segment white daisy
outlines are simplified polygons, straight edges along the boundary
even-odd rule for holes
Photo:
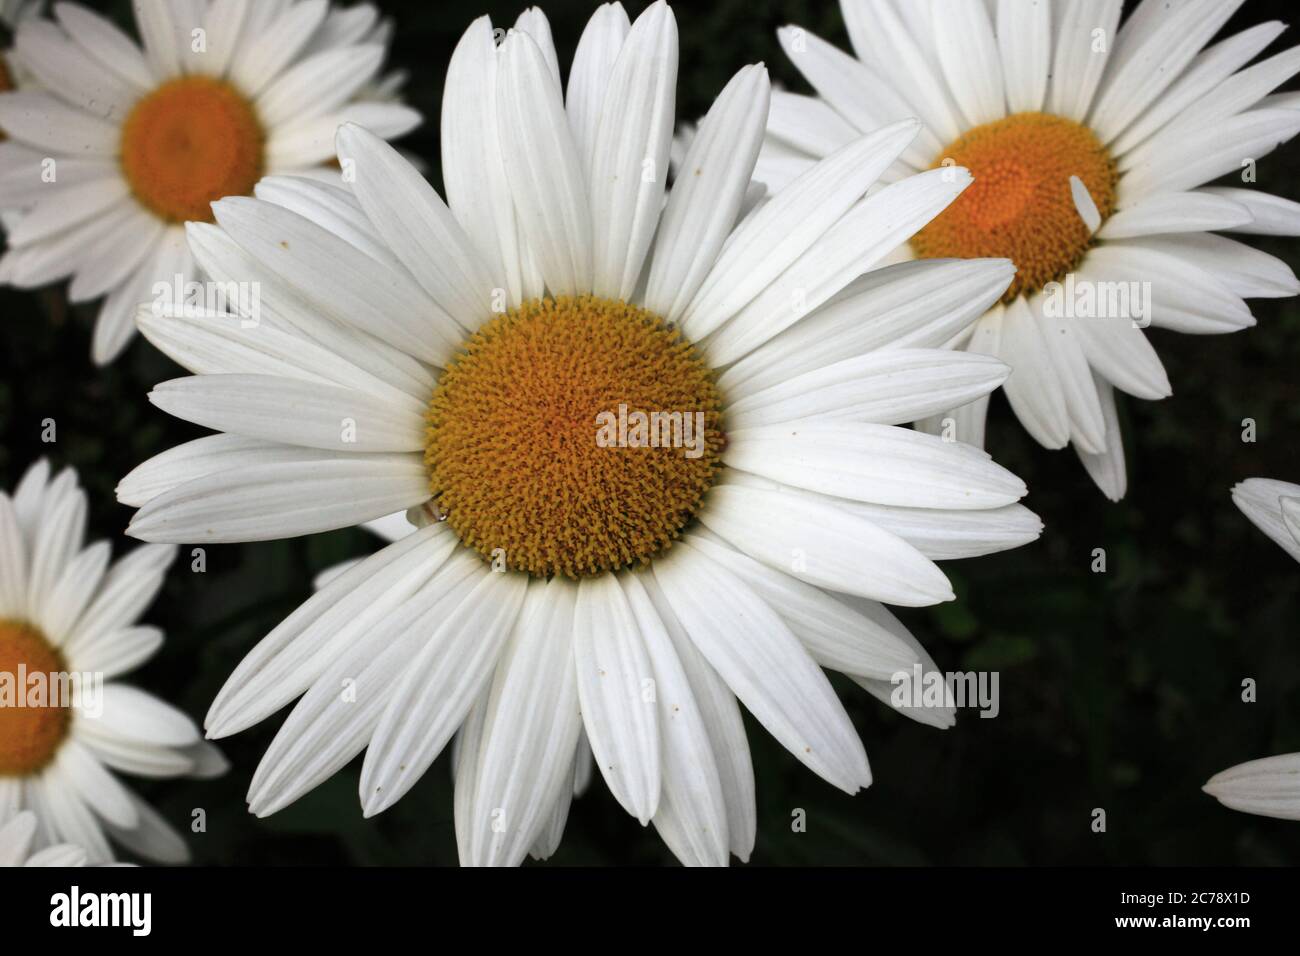
[[[185,221],[211,221],[210,202],[224,196],[247,195],[265,173],[310,172],[331,175],[334,133],[341,122],[356,119],[386,138],[398,136],[418,125],[419,114],[393,100],[391,83],[373,87],[385,58],[387,32],[371,5],[335,9],[325,0],[137,0],[135,8],[143,49],[98,15],[74,3],[55,4],[56,21],[29,19],[19,26],[13,55],[43,89],[0,95],[0,123],[10,140],[0,145],[0,208],[31,208],[9,235],[9,251],[0,262],[0,279],[27,289],[71,276],[70,300],[81,303],[105,297],[93,338],[93,357],[101,365],[114,359],[130,341],[136,307],[194,276],[183,228]]]
[[[1202,789],[1231,809],[1277,818],[1300,820],[1300,752],[1253,760],[1215,774]],[[1255,478],[1243,482],[1232,489],[1233,501],[1252,523],[1300,562],[1300,485],[1275,480]]]
[[[110,861],[109,837],[146,859],[181,863],[189,857],[183,838],[109,770],[148,777],[213,776],[225,771],[225,761],[213,746],[201,740],[196,725],[180,711],[117,678],[148,660],[163,644],[160,630],[135,624],[159,588],[177,549],[166,545],[144,545],[110,566],[110,544],[102,541],[83,547],[87,514],[86,499],[71,468],[51,479],[49,464],[42,460],[28,470],[11,497],[0,491],[0,824],[25,808],[34,811],[38,821],[33,844],[37,849],[67,842],[82,847],[90,864]]]
[[[1251,522],[1295,559],[1300,562],[1300,485],[1269,479],[1255,478],[1239,483],[1232,491],[1233,501]]]
[[[151,542],[259,541],[351,526],[406,508],[425,526],[336,577],[258,645],[224,686],[205,722],[211,738],[253,725],[301,696],[253,778],[248,801],[259,816],[281,809],[365,751],[360,797],[367,816],[391,806],[417,781],[459,728],[455,817],[463,862],[513,864],[558,844],[586,737],[614,797],[686,862],[718,864],[749,854],[755,836],[754,783],[737,699],[809,768],[850,794],[871,781],[864,749],[820,666],[842,671],[887,700],[894,673],[931,660],[881,602],[921,607],[954,597],[933,559],[987,554],[1036,539],[1041,523],[1018,503],[1025,486],[979,450],[897,426],[993,390],[1008,372],[997,359],[936,349],[1001,295],[1012,275],[1007,261],[930,262],[863,273],[951,202],[969,180],[963,169],[925,173],[863,197],[915,135],[916,123],[901,123],[851,143],[738,224],[766,120],[770,84],[762,66],[742,68],[705,117],[675,188],[664,201],[678,60],[675,18],[661,1],[632,24],[618,3],[598,8],[578,46],[565,97],[545,16],[531,9],[498,47],[487,17],[470,25],[449,65],[441,124],[448,204],[381,139],[353,124],[339,130],[339,157],[354,173],[351,192],[289,178],[268,179],[253,198],[217,202],[216,223],[189,226],[193,255],[213,280],[260,282],[262,320],[140,312],[144,334],[196,375],[157,386],[150,400],[171,414],[223,432],[165,452],[123,479],[118,498],[140,508],[129,532]],[[677,415],[682,447],[634,447],[603,431],[619,413]],[[909,717],[946,727],[950,708],[908,710]]]
[[[0,826],[0,867],[81,867],[87,865],[87,854],[83,848],[67,843],[54,845],[36,852],[32,851],[39,825],[36,815],[30,811],[22,811]]]
[[[797,26],[779,30],[780,43],[818,96],[775,93],[758,178],[775,190],[818,160],[864,133],[909,116],[919,116],[925,126],[889,176],[956,162],[971,169],[976,184],[899,252],[899,257],[1006,256],[1019,268],[1005,298],[951,346],[1002,357],[1014,370],[1004,389],[1017,418],[1039,443],[1056,450],[1072,443],[1098,487],[1113,501],[1125,495],[1127,479],[1113,391],[1155,401],[1171,394],[1168,378],[1143,325],[1195,334],[1229,333],[1255,324],[1244,298],[1294,296],[1300,287],[1287,264],[1216,232],[1300,235],[1300,206],[1253,187],[1255,162],[1300,131],[1299,94],[1268,95],[1300,69],[1300,47],[1245,68],[1285,27],[1267,22],[1205,48],[1244,0],[1144,0],[1120,27],[1121,0],[840,0],[856,59]],[[982,446],[988,401],[983,399],[924,424]],[[1234,171],[1248,181],[1245,187],[1204,185]],[[1150,310],[1136,306],[1149,290]]]

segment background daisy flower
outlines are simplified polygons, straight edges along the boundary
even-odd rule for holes
[[[1203,789],[1229,808],[1253,814],[1291,820],[1300,820],[1300,753],[1291,753],[1248,761],[1218,773],[1207,782]],[[1274,480],[1257,478],[1246,480],[1233,489],[1232,499],[1255,526],[1300,562],[1300,485]]]
[[[449,65],[441,124],[447,203],[383,140],[353,124],[338,132],[350,192],[286,177],[264,181],[253,198],[218,201],[215,223],[189,226],[192,251],[208,276],[261,283],[262,321],[140,311],[143,333],[196,375],[157,386],[150,399],[169,413],[224,433],[169,450],[126,476],[118,498],[140,508],[129,533],[149,541],[247,541],[316,533],[411,508],[426,526],[335,577],[249,654],[212,705],[206,729],[219,738],[251,726],[301,696],[251,781],[249,804],[258,816],[276,812],[331,776],[364,749],[360,799],[367,816],[398,802],[457,733],[455,818],[462,862],[513,864],[554,850],[585,765],[583,735],[614,798],[688,864],[748,858],[755,832],[754,779],[738,702],[810,769],[849,794],[871,782],[865,751],[821,668],[837,669],[886,699],[895,671],[935,665],[881,602],[920,607],[954,598],[933,560],[986,554],[1034,540],[1042,526],[1018,501],[1025,486],[980,451],[898,426],[992,390],[1008,372],[997,359],[936,349],[1001,295],[1012,275],[1005,260],[907,264],[858,278],[950,203],[970,181],[964,170],[934,170],[865,196],[917,133],[907,121],[852,142],[749,215],[745,201],[766,120],[770,84],[762,67],[744,67],[716,99],[665,202],[676,84],[677,26],[662,1],[631,22],[617,3],[599,8],[580,41],[564,91],[546,17],[529,10],[499,47],[487,17],[470,25]],[[618,410],[699,415],[696,449],[601,443],[596,425]],[[954,715],[943,706],[906,714],[945,727]]]
[[[93,358],[99,365],[113,360],[130,341],[136,306],[196,276],[183,231],[185,221],[211,221],[210,202],[225,196],[249,195],[263,174],[293,171],[333,177],[333,135],[341,121],[357,119],[381,136],[398,137],[419,124],[419,114],[393,99],[393,81],[380,80],[389,31],[370,4],[337,9],[325,0],[142,0],[134,5],[142,48],[100,16],[74,3],[55,4],[54,19],[27,19],[19,26],[12,57],[32,74],[40,90],[0,94],[0,125],[10,139],[0,146],[0,208],[25,208],[25,214],[8,236],[9,250],[0,262],[0,280],[30,289],[70,276],[69,298],[76,303],[104,298],[93,338]]]
[[[777,31],[783,49],[818,95],[774,94],[767,141],[755,176],[774,189],[859,134],[912,115],[925,125],[891,175],[951,164],[969,167],[976,182],[952,207],[898,251],[899,257],[1007,256],[1017,264],[1017,276],[1003,299],[950,346],[999,356],[1014,368],[1004,390],[1017,418],[1048,449],[1073,445],[1093,479],[1112,501],[1124,496],[1128,482],[1113,390],[1151,401],[1171,395],[1170,383],[1143,325],[1192,334],[1231,333],[1255,324],[1245,298],[1293,296],[1300,288],[1287,264],[1218,232],[1300,235],[1300,206],[1253,187],[1254,163],[1300,131],[1295,94],[1268,95],[1300,69],[1300,47],[1246,66],[1284,30],[1281,23],[1262,24],[1206,47],[1244,0],[1144,0],[1120,26],[1122,0],[841,0],[854,57],[798,26]],[[1149,283],[1149,313],[1063,302],[1083,288],[1108,296],[1113,284]],[[922,423],[982,446],[988,402],[983,399]],[[1247,186],[1205,185],[1246,167]]]
[[[112,565],[108,541],[84,546],[87,503],[71,468],[53,477],[44,459],[29,469],[11,496],[0,491],[0,675],[12,696],[28,675],[91,675],[99,690],[70,700],[44,695],[37,704],[11,697],[0,709],[0,824],[27,808],[36,813],[37,827],[23,842],[37,849],[67,842],[83,848],[86,861],[94,865],[111,860],[109,838],[148,860],[172,863],[187,861],[189,852],[179,834],[110,771],[149,777],[212,776],[225,772],[225,760],[213,746],[201,740],[197,728],[181,711],[117,679],[147,661],[163,644],[160,630],[135,623],[157,592],[177,549],[164,545],[143,545]]]

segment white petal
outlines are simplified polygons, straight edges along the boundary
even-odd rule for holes
[[[1293,820],[1300,819],[1300,754],[1287,754],[1250,761],[1218,773],[1206,783],[1203,789],[1229,808],[1274,818]]]
[[[725,460],[728,466],[778,482],[836,497],[900,506],[975,510],[1000,507],[1017,502],[1027,492],[1023,482],[982,454],[910,429],[864,423],[818,421],[777,424],[729,432]]]
[[[733,401],[854,355],[880,349],[937,348],[962,331],[999,300],[1014,277],[1015,267],[1007,260],[979,259],[975,260],[922,260],[876,269],[852,284],[837,298],[725,370],[718,385]]]
[[[471,705],[486,686],[523,603],[527,577],[519,574],[489,572],[459,607],[446,618],[408,666],[402,679],[391,689],[389,701],[368,748],[359,785],[365,816],[372,816],[391,806],[420,778],[467,716]]]
[[[386,622],[441,569],[457,544],[444,525],[431,525],[373,554],[322,588],[259,642],[232,673],[213,702],[204,723],[210,738],[227,737],[257,723],[308,689],[331,665],[368,633]]]
[[[1115,400],[1114,389],[1111,384],[1096,376],[1095,381],[1104,417],[1105,427],[1105,448],[1102,454],[1090,454],[1080,446],[1075,446],[1081,461],[1096,484],[1111,501],[1118,501],[1124,497],[1127,487],[1126,467],[1122,437]]]
[[[592,288],[592,220],[582,168],[556,84],[537,44],[527,34],[512,32],[500,48],[499,95],[499,129],[505,166],[523,234],[538,260],[548,288],[555,295],[583,294]]]
[[[944,4],[942,14],[934,18],[935,42],[948,86],[970,125],[979,125],[1003,118],[1006,112],[1001,62],[988,8],[983,0],[949,0]]]
[[[343,455],[321,452],[318,459],[249,466],[234,483],[228,474],[218,473],[193,480],[153,499],[136,514],[127,532],[141,540],[219,543],[272,540],[347,527],[425,502],[429,497],[427,473],[420,455]]]
[[[80,46],[102,65],[112,70],[142,93],[156,85],[156,79],[147,65],[140,49],[133,41],[109,20],[79,4],[64,2],[54,4],[54,12],[60,23]]]
[[[594,147],[602,107],[616,61],[631,27],[628,16],[620,2],[600,5],[591,16],[578,43],[571,66],[566,94],[566,110],[578,152],[584,163],[589,163]]]
[[[171,747],[183,747],[200,740],[196,726],[184,713],[159,699],[131,686],[115,682],[105,683],[102,689],[103,714],[94,719],[100,732],[135,742]]]
[[[769,567],[730,548],[720,541],[696,533],[683,538],[691,546],[725,566],[763,598],[799,639],[820,666],[846,673],[886,680],[897,671],[910,668],[917,658],[910,648],[885,629],[854,611],[825,591],[802,582],[788,574]]]
[[[751,589],[722,566],[680,541],[663,560],[654,563],[654,575],[694,644],[760,723],[799,760],[827,781],[851,794],[871,783],[871,776],[863,746],[827,679],[787,627]]]
[[[761,141],[771,84],[764,68],[752,65],[737,73],[716,100],[691,143],[665,209],[652,261],[644,300],[646,308],[674,323],[679,319],[709,273],[740,212]]]
[[[574,620],[574,657],[584,726],[597,764],[615,799],[645,826],[657,811],[661,786],[660,741],[653,690],[654,675],[639,622],[615,577],[608,574],[580,581]]]
[[[157,594],[167,570],[175,557],[177,549],[169,545],[146,545],[137,548],[112,566],[106,574],[95,598],[66,637],[64,648],[70,659],[75,660],[81,648],[107,634],[133,624]]]
[[[681,666],[685,672],[709,737],[724,801],[730,852],[743,861],[748,861],[754,845],[756,831],[755,781],[743,719],[735,696],[704,657],[687,634],[653,575],[642,575],[640,579],[672,643]],[[588,749],[585,753],[580,745],[575,778],[575,794],[581,794],[581,773],[584,766],[590,774],[591,757]],[[658,827],[663,821],[656,817]],[[664,805],[661,793],[661,813]]]
[[[930,561],[900,539],[832,504],[830,500],[792,491],[787,493],[737,484],[724,484],[711,489],[700,517],[705,526],[748,555],[815,586],[866,596],[904,606],[925,606],[954,599],[947,579]]]
[[[261,29],[253,29],[253,24],[248,24],[241,47],[236,50],[230,69],[230,80],[248,96],[255,97],[290,64],[298,57],[324,21],[330,5],[322,0],[303,0],[283,8],[282,13]]]
[[[589,198],[592,229],[592,291],[600,297],[628,301],[634,293],[663,208],[674,122],[678,56],[676,20],[670,8],[662,0],[651,5],[633,24],[610,77],[590,155]]]
[[[453,557],[415,594],[371,628],[358,634],[353,642],[327,664],[323,672],[292,711],[256,770],[248,792],[249,810],[261,818],[277,812],[325,780],[352,760],[369,743],[398,683],[427,639],[445,617],[456,611],[484,576],[482,563],[464,552]]]
[[[730,363],[773,337],[831,298],[917,232],[953,202],[972,180],[968,171],[955,167],[918,174],[870,194],[821,237],[771,284],[739,311],[707,344],[707,354],[716,366]]]
[[[472,819],[464,828],[471,846],[461,848],[461,857],[477,865],[519,865],[545,827],[555,804],[562,802],[566,812],[571,795],[573,758],[581,727],[573,657],[574,611],[577,587],[558,576],[547,584],[537,581],[530,588],[514,632],[501,657],[487,701],[483,737],[476,761]]]
[[[1252,215],[1245,206],[1224,197],[1203,191],[1162,193],[1151,196],[1120,210],[1108,220],[1097,234],[1099,239],[1112,240],[1160,234],[1222,230],[1240,227],[1252,221]]]
[[[1151,4],[1149,22],[1139,22],[1141,15],[1130,17],[1116,43],[1116,49],[1090,114],[1090,124],[1105,143],[1111,141],[1137,118],[1180,74],[1245,0],[1189,0],[1177,6]]]
[[[347,125],[339,130],[339,152],[355,161],[355,177],[351,187],[376,229],[430,296],[466,329],[476,329],[492,312],[496,291],[503,287],[504,279],[494,279],[471,245],[471,241],[430,184],[394,148],[360,127]]]
[[[1008,305],[1002,321],[998,356],[1013,369],[1004,387],[1011,405],[1020,421],[1038,442],[1048,449],[1064,448],[1070,437],[1070,424],[1065,397],[1045,339],[1044,321],[1032,313],[1022,295]]]
[[[998,0],[996,12],[996,30],[1008,105],[1011,113],[1036,112],[1042,109],[1051,72],[1052,44],[1052,5],[1050,0],[1032,0],[1028,3],[1018,0]]]
[[[49,94],[27,91],[0,94],[0,125],[10,138],[39,149],[77,156],[115,157],[118,149],[119,130],[114,124],[62,103]]]
[[[1233,502],[1251,522],[1295,559],[1300,562],[1300,543],[1290,532],[1282,512],[1282,499],[1300,496],[1300,486],[1276,480],[1254,478],[1240,483],[1232,489]]]
[[[854,206],[872,184],[891,165],[919,128],[915,121],[905,121],[870,134],[820,162],[748,217],[733,233],[682,318],[683,330],[696,342],[741,309],[805,253]]]
[[[248,197],[230,197],[213,204],[216,218],[242,248],[296,289],[310,304],[342,324],[365,330],[412,356],[436,364],[444,364],[460,343],[463,330],[425,295],[412,278],[386,268],[358,252],[348,241],[281,207]]]
[[[1053,18],[1056,23],[1056,42],[1047,111],[1080,122],[1087,116],[1116,40],[1123,0],[1061,0],[1053,8]]]
[[[540,277],[531,283],[525,283],[518,225],[504,165],[498,118],[498,55],[489,17],[480,17],[471,24],[458,44],[448,65],[443,100],[441,131],[443,173],[449,207],[485,259],[491,273],[506,276],[512,305],[541,294]]]
[[[992,392],[1005,381],[1010,371],[1005,364],[991,357],[933,349],[897,349],[870,353],[803,374],[740,399],[727,409],[728,431],[803,419],[830,419],[887,424],[904,424],[965,403]]]

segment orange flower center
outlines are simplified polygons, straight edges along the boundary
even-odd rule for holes
[[[27,776],[38,772],[52,761],[69,730],[71,715],[65,701],[52,703],[51,690],[59,684],[50,677],[65,673],[66,669],[62,656],[38,630],[22,622],[0,620],[0,776]]]
[[[1076,269],[1092,243],[1092,234],[1080,216],[1072,196],[1070,176],[1078,176],[1089,191],[1104,221],[1114,212],[1118,176],[1115,163],[1096,135],[1086,127],[1062,117],[1039,113],[1024,113],[971,129],[944,150],[933,166],[956,165],[968,167],[975,178],[970,187],[945,211],[912,239],[913,252],[920,258],[1008,258],[1016,264],[1017,274],[1005,297],[1007,302],[1022,294],[1032,294]]]
[[[542,576],[561,574],[575,578],[644,563],[673,543],[716,478],[722,444],[720,400],[712,375],[691,346],[657,316],[629,304],[590,297],[535,300],[495,318],[467,340],[438,383],[428,408],[426,458],[434,500],[462,542],[502,567]]]
[[[265,135],[251,102],[229,84],[209,77],[194,76],[171,80],[138,101],[124,123],[121,144],[121,164],[127,181],[139,202],[166,222],[212,221],[211,202],[226,196],[249,195],[263,173],[265,162]]]

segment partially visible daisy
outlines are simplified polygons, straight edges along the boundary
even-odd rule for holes
[[[1287,264],[1217,232],[1300,235],[1300,206],[1255,188],[1204,185],[1234,171],[1253,184],[1256,162],[1300,131],[1297,94],[1268,95],[1300,70],[1300,47],[1247,67],[1283,30],[1282,23],[1264,23],[1205,48],[1244,0],[1144,0],[1120,27],[1121,0],[840,0],[856,59],[797,26],[779,30],[781,46],[818,95],[775,94],[758,178],[776,191],[815,162],[861,135],[907,116],[919,116],[925,125],[889,176],[955,163],[970,169],[976,182],[953,206],[898,251],[899,258],[1002,256],[1015,262],[1018,274],[1000,303],[949,345],[998,356],[1014,369],[1004,388],[1014,412],[1033,437],[1049,449],[1073,444],[1090,476],[1112,501],[1124,496],[1128,482],[1113,390],[1154,401],[1171,395],[1170,383],[1143,325],[1194,334],[1230,333],[1255,324],[1244,298],[1295,296],[1300,286]],[[983,445],[987,398],[923,422],[925,428]]]
[[[179,710],[117,679],[148,660],[163,644],[160,630],[135,623],[158,590],[177,549],[164,545],[144,545],[112,565],[108,541],[85,546],[86,499],[71,468],[52,478],[44,459],[29,469],[11,497],[0,491],[0,825],[25,808],[34,811],[38,823],[31,844],[38,849],[64,843],[77,844],[91,865],[111,860],[109,838],[145,858],[161,862],[185,862],[189,853],[180,835],[110,771],[114,770],[145,777],[212,776],[225,771],[225,761],[214,747],[201,740],[195,724]]]
[[[223,687],[206,720],[209,737],[225,737],[255,724],[301,696],[251,781],[250,808],[260,816],[282,809],[365,751],[359,799],[367,816],[384,811],[410,789],[457,732],[455,820],[462,862],[512,864],[554,850],[590,752],[617,801],[688,864],[748,858],[755,836],[754,780],[737,699],[808,768],[850,794],[871,782],[865,750],[821,667],[842,671],[887,700],[894,673],[934,664],[881,602],[920,607],[954,598],[934,560],[991,553],[1036,539],[1041,523],[1018,503],[1025,486],[980,451],[899,426],[996,388],[1008,371],[997,359],[936,349],[1001,295],[1012,274],[1005,260],[910,264],[863,274],[952,202],[970,180],[964,169],[928,172],[866,195],[917,133],[907,121],[852,142],[744,219],[741,215],[766,121],[770,81],[761,65],[739,70],[701,124],[671,195],[665,196],[676,87],[677,31],[671,9],[658,1],[632,25],[620,4],[599,7],[581,38],[565,93],[546,17],[529,10],[498,47],[487,17],[469,26],[449,64],[441,128],[447,203],[388,144],[355,124],[339,130],[339,158],[355,171],[350,192],[290,178],[267,179],[253,198],[218,201],[215,225],[190,225],[191,249],[214,280],[260,282],[264,321],[254,329],[232,316],[139,313],[145,336],[195,375],[157,386],[150,400],[171,414],[223,432],[165,452],[122,480],[119,500],[140,507],[129,532],[148,541],[260,541],[356,525],[406,508],[422,527],[334,578],[254,649]],[[905,713],[943,727],[954,714],[945,706]],[[634,434],[637,415],[660,425]]]
[[[250,195],[259,179],[267,173],[312,173],[333,178],[333,136],[340,123],[354,119],[383,137],[398,137],[420,123],[419,114],[393,99],[393,81],[380,81],[388,30],[370,4],[338,9],[324,0],[137,0],[135,8],[143,49],[100,16],[74,3],[55,4],[56,21],[29,18],[19,26],[13,57],[34,76],[41,89],[0,95],[0,124],[11,140],[0,145],[0,208],[30,207],[8,236],[9,250],[0,263],[0,280],[28,289],[71,276],[70,299],[80,303],[105,297],[94,333],[93,357],[100,365],[114,359],[130,341],[137,306],[196,276],[185,240],[185,221],[212,222],[211,202],[223,197]]]
[[[1252,760],[1218,773],[1207,782],[1203,790],[1231,809],[1277,818],[1300,820],[1300,752]],[[1254,478],[1241,483],[1232,490],[1233,501],[1252,523],[1300,562],[1300,485],[1268,479]]]
[[[1203,790],[1231,809],[1263,816],[1300,821],[1300,753],[1293,753],[1254,760],[1234,766],[1217,774],[1206,783]]]
[[[1300,562],[1300,485],[1270,479],[1255,478],[1239,483],[1232,491],[1233,501],[1247,518],[1296,560]]]
[[[85,850],[72,844],[62,843],[32,852],[39,824],[36,815],[30,811],[22,811],[10,819],[8,823],[0,824],[0,867],[84,867],[89,859]]]

